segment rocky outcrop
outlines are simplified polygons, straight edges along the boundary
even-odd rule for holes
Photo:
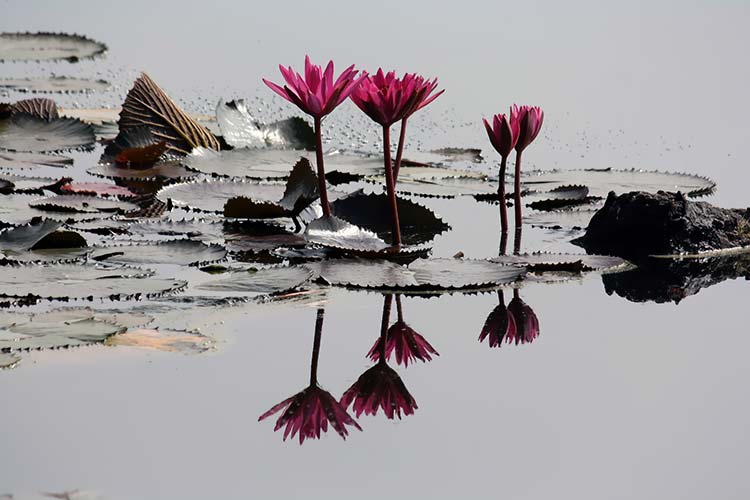
[[[617,196],[611,191],[605,204],[592,218],[584,236],[574,241],[591,253],[614,255],[637,261],[650,255],[665,255],[703,252],[750,245],[750,209],[724,209],[705,202],[689,201],[683,194],[659,191],[655,194],[644,192],[631,192]]]

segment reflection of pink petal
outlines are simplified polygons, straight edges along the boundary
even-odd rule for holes
[[[537,316],[531,308],[522,300],[518,297],[514,297],[508,305],[508,309],[515,320],[516,331],[511,336],[510,331],[507,337],[508,344],[515,341],[515,344],[532,342],[539,334],[539,324]]]
[[[300,445],[307,438],[320,439],[321,432],[327,432],[329,422],[336,432],[345,440],[348,435],[347,424],[361,430],[359,424],[346,412],[346,408],[337,402],[335,398],[328,392],[316,386],[310,386],[299,393],[279,403],[260,416],[258,420],[260,421],[284,409],[284,411],[277,421],[273,431],[277,431],[286,425],[283,437],[285,441],[290,435],[293,439],[298,432]]]
[[[504,338],[511,338],[516,336],[516,325],[514,317],[503,304],[499,304],[488,316],[479,337],[480,343],[487,337],[490,347],[500,347]]]
[[[432,360],[432,355],[439,356],[439,354],[424,337],[414,330],[403,321],[396,321],[388,330],[386,336],[386,347],[385,352],[386,360],[390,360],[391,354],[395,351],[397,364],[407,366],[411,362],[418,360],[425,362]],[[367,355],[372,361],[379,361],[380,357],[380,346],[382,337],[379,337]]]
[[[376,415],[381,408],[388,419],[393,419],[396,415],[400,420],[402,415],[411,415],[418,407],[415,401],[396,372],[384,362],[379,362],[362,374],[359,378],[342,396],[340,403],[345,409],[353,403],[354,414],[359,418],[363,412],[366,415]]]

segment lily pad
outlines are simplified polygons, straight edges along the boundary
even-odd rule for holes
[[[91,58],[103,54],[107,49],[106,45],[83,36],[72,34],[43,32],[33,33],[0,33],[0,62],[9,61],[47,61],[66,60],[70,62],[76,62],[81,59]]]
[[[25,193],[37,192],[37,194],[41,194],[41,190],[46,188],[49,189],[58,182],[58,179],[43,177],[38,177],[4,173],[0,172],[0,180],[11,183],[15,192],[20,193],[27,192]]]
[[[497,185],[486,179],[481,177],[449,177],[432,179],[416,178],[409,178],[400,174],[396,188],[397,192],[404,194],[427,197],[452,198],[459,196],[471,196],[492,195],[497,193]]]
[[[459,162],[481,163],[484,159],[481,154],[481,150],[476,148],[464,148],[448,147],[425,151],[406,151],[404,154],[404,160],[401,165],[418,164],[426,164],[441,165],[446,163]]]
[[[161,189],[157,194],[158,199],[166,203],[170,202],[175,206],[191,210],[203,212],[223,213],[226,202],[231,198],[244,197],[259,201],[277,202],[284,194],[284,184],[279,183],[267,184],[254,183],[243,181],[215,179],[215,180],[192,181],[171,185]]]
[[[144,72],[135,82],[128,94],[124,103],[120,114],[119,129],[121,133],[131,129],[146,126],[158,141],[164,141],[170,151],[178,155],[184,155],[189,154],[191,150],[197,147],[205,147],[210,149],[219,150],[220,146],[219,142],[208,130],[179,108],[169,96]]]
[[[52,76],[44,78],[14,78],[0,79],[0,88],[5,88],[23,92],[56,93],[73,93],[99,91],[106,91],[110,86],[109,82],[99,79],[94,79],[78,78],[62,76]]]
[[[95,138],[92,126],[71,118],[61,118],[49,121],[23,114],[14,114],[10,118],[0,121],[0,149],[24,152],[53,152],[77,149],[86,149],[93,146]]]
[[[436,259],[419,259],[406,266],[383,260],[343,259],[328,260],[305,264],[318,276],[332,285],[360,288],[403,290],[419,292],[428,292],[470,290],[493,287],[511,283],[523,277],[526,272],[524,268],[499,264],[484,260],[452,259],[440,258]]]
[[[123,300],[131,298],[158,296],[177,291],[185,287],[187,283],[179,280],[154,278],[146,271],[121,267],[113,269],[92,265],[55,264],[46,266],[8,266],[0,267],[0,296],[10,298],[58,300],[97,298],[116,300]]]
[[[94,176],[106,178],[134,181],[184,180],[194,177],[198,174],[192,172],[176,161],[166,161],[157,163],[152,166],[144,168],[118,166],[114,164],[100,164],[88,169],[87,173]]]
[[[73,164],[73,159],[68,157],[38,153],[1,151],[0,149],[0,168],[14,170],[19,169],[34,169],[42,167],[59,167],[63,168]]]
[[[142,238],[151,239],[163,240],[167,238],[177,238],[181,239],[188,238],[192,240],[203,241],[212,241],[221,240],[224,238],[222,222],[200,219],[194,219],[190,220],[179,220],[175,221],[167,220],[160,220],[145,222],[138,222],[131,224],[128,228],[129,232]]]
[[[375,233],[354,225],[335,216],[325,216],[308,223],[304,233],[304,238],[311,243],[332,248],[365,252],[379,252],[387,249],[390,246]]]
[[[44,98],[33,98],[18,101],[10,106],[11,113],[16,114],[25,114],[48,121],[59,119],[59,112],[56,104],[52,99]]]
[[[632,191],[645,191],[654,193],[660,190],[667,191],[680,191],[691,197],[696,197],[710,194],[715,188],[715,183],[707,178],[693,174],[650,171],[640,169],[620,170],[607,168],[603,169],[529,171],[522,173],[522,183],[524,188],[548,192],[565,185],[573,185],[588,186],[591,196],[606,197],[611,190],[619,194]]]
[[[237,253],[258,252],[272,250],[282,247],[293,247],[304,246],[307,242],[300,234],[292,233],[277,225],[267,224],[260,222],[251,221],[238,224],[226,225],[224,236],[226,240],[226,245],[229,251]]]
[[[163,329],[140,328],[138,329],[131,329],[126,332],[108,337],[104,344],[108,346],[115,346],[138,347],[168,352],[176,352],[188,354],[197,354],[213,349],[214,341],[210,338],[194,331]]]
[[[569,270],[578,271],[604,271],[623,270],[629,267],[628,262],[618,257],[600,255],[555,253],[543,253],[538,253],[515,255],[505,255],[488,259],[492,262],[508,265],[525,266],[531,271],[565,271]]]
[[[0,353],[0,369],[11,369],[16,367],[21,360],[21,358],[13,354],[7,353]]]
[[[46,211],[67,212],[92,213],[121,213],[132,210],[138,209],[138,206],[131,203],[115,199],[107,199],[98,197],[82,195],[59,195],[40,199],[30,203],[31,207]]]
[[[244,148],[221,151],[215,151],[204,148],[197,148],[182,161],[187,167],[198,172],[219,177],[229,177],[259,179],[282,179],[289,176],[293,166],[300,160],[301,156],[310,154],[303,151],[263,148]]]
[[[375,233],[385,241],[390,241],[392,228],[390,218],[390,203],[386,194],[355,194],[337,199],[331,205],[333,215],[350,223]],[[397,198],[397,202],[403,243],[408,245],[419,244],[432,240],[435,236],[449,229],[449,225],[436,216],[431,210],[410,200]]]
[[[536,210],[548,211],[566,209],[573,207],[590,204],[600,200],[602,198],[589,196],[589,190],[588,186],[574,185],[558,186],[550,191],[537,194],[531,194],[524,197],[527,202],[527,206]]]
[[[98,320],[91,317],[61,321],[48,320],[44,314],[26,316],[17,314],[17,319],[12,324],[0,328],[0,351],[8,353],[13,352],[43,349],[55,349],[73,347],[103,342],[110,336],[126,331],[125,327]]]
[[[196,266],[221,261],[226,257],[227,251],[223,246],[216,244],[206,244],[202,242],[184,239],[150,243],[134,243],[123,245],[114,245],[96,249],[92,255],[92,259],[109,263],[119,263],[135,265],[152,264],[167,264],[188,266]]]
[[[63,184],[60,188],[60,192],[67,194],[75,194],[93,196],[131,198],[138,195],[125,187],[99,182],[78,182],[74,181]]]
[[[313,129],[303,118],[295,117],[287,119],[267,125],[260,124],[250,114],[243,99],[226,102],[220,100],[216,109],[216,116],[219,128],[225,141],[234,148],[255,148],[269,146],[284,148],[314,150],[315,144],[315,138]]]
[[[524,213],[524,222],[540,228],[547,229],[569,231],[575,231],[584,230],[588,225],[591,219],[597,211],[598,206],[594,204],[593,208],[586,208],[580,209],[576,208],[565,210],[543,211],[535,211]]]
[[[202,291],[221,292],[274,294],[288,291],[298,287],[309,280],[312,276],[312,271],[306,267],[298,266],[284,267],[280,266],[248,271],[237,271],[219,279],[202,283],[195,288]]]

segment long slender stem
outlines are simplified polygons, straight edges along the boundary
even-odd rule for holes
[[[384,303],[381,324],[381,336],[379,348],[380,352],[380,358],[379,362],[385,364],[386,354],[387,334],[390,318],[392,305],[393,295],[387,293],[384,297]]]
[[[321,118],[315,116],[314,121],[314,125],[316,140],[316,153],[317,169],[318,185],[320,200],[324,216],[331,216],[331,208],[328,200],[324,164],[322,142]]]
[[[515,184],[514,188],[515,192],[515,224],[517,228],[520,228],[522,224],[521,190],[521,182],[520,177],[521,169],[522,151],[518,150],[516,155],[515,168]]]
[[[390,127],[384,124],[383,129],[384,163],[387,193],[390,201],[392,220],[392,245],[398,248],[401,244],[401,236],[398,210],[393,173],[393,169],[391,161],[390,146]]]
[[[522,227],[523,226],[519,226],[515,228],[514,245],[514,254],[516,255],[520,254],[521,245]]]
[[[395,298],[396,299],[397,311],[397,317],[399,322],[403,322],[403,312],[401,299],[401,295],[397,294]]]
[[[505,255],[507,250],[508,236],[508,231],[507,230],[501,232],[501,236],[499,250],[499,255]]]
[[[499,173],[498,194],[501,224],[501,234],[500,255],[504,255],[507,244],[508,222],[508,218],[506,200],[505,180],[507,163],[507,156],[503,156],[501,160],[500,172]]]
[[[310,386],[314,386],[317,385],[317,371],[320,347],[324,316],[324,308],[318,308],[317,313],[315,331],[311,364],[310,382]]]
[[[407,118],[403,118],[401,123],[398,146],[397,147],[396,157],[393,176],[394,185],[397,183],[400,170],[404,146],[407,123]]]

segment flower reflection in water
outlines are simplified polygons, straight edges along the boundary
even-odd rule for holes
[[[502,342],[520,344],[532,342],[540,333],[538,318],[532,309],[519,297],[519,292],[516,288],[513,292],[513,298],[506,307],[503,290],[498,290],[499,305],[488,315],[478,340],[482,342],[487,338],[490,347],[500,347]]]
[[[432,355],[439,356],[439,354],[426,339],[404,322],[402,304],[400,295],[395,296],[398,318],[396,322],[388,328],[385,338],[385,359],[389,360],[394,352],[397,364],[407,366],[411,362],[418,360],[425,362],[432,360]],[[384,339],[381,335],[366,355],[375,363],[381,359],[381,349]]]
[[[388,419],[392,419],[396,416],[401,420],[402,414],[411,416],[418,407],[415,400],[409,392],[396,371],[386,364],[386,357],[387,335],[393,296],[385,295],[381,328],[381,338],[379,342],[380,351],[377,363],[361,375],[358,379],[343,395],[340,402],[346,409],[353,403],[354,412],[358,418],[363,413],[367,415],[376,415],[381,408]]]
[[[508,343],[515,341],[516,346],[520,343],[529,343],[539,336],[540,331],[538,318],[530,306],[529,306],[519,297],[519,291],[515,289],[513,298],[508,305],[508,310],[515,320],[516,326],[515,335],[507,335]]]
[[[490,346],[492,348],[501,346],[503,339],[508,338],[512,338],[516,336],[516,324],[513,316],[505,305],[504,292],[500,289],[497,293],[499,302],[498,306],[490,313],[486,320],[479,337],[479,341],[483,342],[486,337]]]
[[[317,315],[311,366],[310,385],[302,391],[274,406],[258,418],[260,421],[282,410],[282,414],[277,421],[273,431],[277,431],[286,425],[283,438],[285,441],[290,435],[293,439],[298,432],[300,445],[307,438],[319,439],[322,433],[327,432],[329,421],[333,429],[345,440],[348,434],[347,424],[358,429],[362,430],[355,420],[346,412],[346,405],[341,404],[328,392],[319,387],[317,381],[317,370],[324,315],[324,310],[319,308]]]

